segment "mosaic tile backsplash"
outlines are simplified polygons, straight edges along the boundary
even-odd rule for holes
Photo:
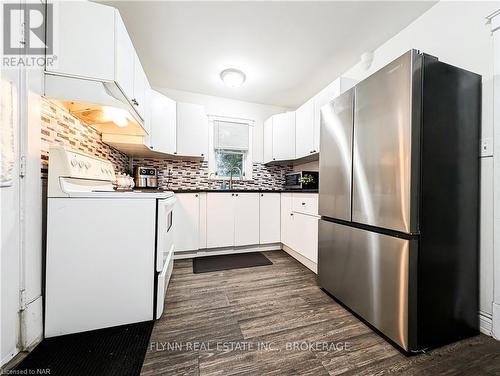
[[[48,172],[49,146],[56,144],[62,144],[91,155],[108,160],[114,165],[115,172],[132,173],[129,169],[129,160],[128,156],[102,142],[100,133],[96,130],[73,116],[63,108],[46,99],[42,98],[41,105],[41,161],[42,177],[46,179]],[[157,167],[159,175],[159,184],[161,188],[178,190],[187,189],[209,189],[220,185],[221,180],[209,180],[208,161],[190,160],[133,158],[133,166],[140,165]],[[292,166],[269,166],[259,163],[253,163],[252,180],[234,182],[234,188],[278,190],[282,189],[285,182],[285,174],[292,171]]]
[[[41,103],[41,161],[42,177],[47,177],[48,171],[48,164],[49,146],[56,144],[62,144],[76,150],[110,161],[114,166],[116,172],[128,172],[129,166],[129,157],[101,141],[101,135],[98,131],[77,119],[65,110],[49,100],[42,98]]]
[[[144,158],[133,158],[133,165],[154,167],[158,169],[159,187],[166,189],[176,190],[185,189],[208,189],[219,186],[222,180],[209,179],[208,161],[188,160],[154,159]],[[277,165],[269,166],[258,163],[253,163],[252,180],[242,181],[234,180],[234,188],[239,189],[253,189],[276,190],[283,189],[285,181],[285,174],[292,171],[292,166],[281,166]]]

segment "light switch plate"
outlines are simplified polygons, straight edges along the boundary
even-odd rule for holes
[[[486,157],[493,156],[493,151],[494,147],[493,142],[493,138],[483,138],[482,140],[481,138],[480,149],[480,156],[482,157]]]

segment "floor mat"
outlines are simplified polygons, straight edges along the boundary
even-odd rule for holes
[[[12,374],[40,374],[81,376],[112,376],[139,375],[142,366],[154,323],[153,321],[139,323],[50,338],[44,339],[15,369]]]
[[[222,255],[198,257],[193,259],[193,273],[199,273],[212,272],[217,271],[252,267],[272,265],[272,262],[260,252],[253,252],[249,253],[242,253],[238,254]]]

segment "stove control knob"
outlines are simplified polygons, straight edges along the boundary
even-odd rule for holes
[[[88,170],[91,166],[92,165],[88,162],[85,162],[85,168]]]
[[[84,167],[84,162],[83,161],[79,161],[79,167],[82,168]]]
[[[74,167],[76,167],[78,163],[78,162],[74,157],[71,161],[71,165]]]

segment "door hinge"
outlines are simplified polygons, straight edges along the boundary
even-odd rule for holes
[[[20,311],[24,311],[25,310],[27,305],[26,298],[26,291],[27,290],[23,289],[21,290],[20,291]]]
[[[20,161],[20,166],[19,173],[20,177],[24,177],[26,174],[26,156],[21,156]]]

